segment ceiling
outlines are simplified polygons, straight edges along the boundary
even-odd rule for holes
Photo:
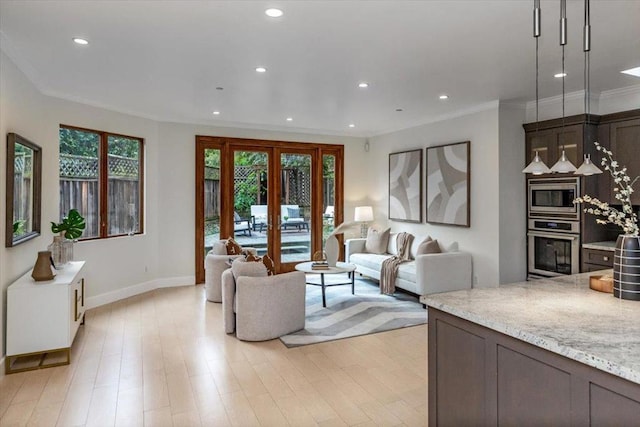
[[[470,111],[497,99],[518,104],[535,99],[535,44],[532,35],[532,0],[360,1],[55,1],[0,0],[0,47],[45,94],[163,121],[360,136],[371,136]],[[595,93],[640,84],[640,78],[620,74],[621,70],[640,66],[640,0],[592,0],[591,92]],[[542,1],[542,35],[540,43],[540,99],[561,94],[561,80],[552,76],[561,69],[561,50],[558,44],[559,0]],[[583,90],[582,0],[568,0],[569,42],[566,48],[566,93]],[[274,20],[263,13],[268,7],[282,8],[284,16]],[[72,42],[73,37],[85,37],[91,44],[82,47]],[[267,67],[267,73],[256,73],[256,66]],[[364,90],[357,86],[363,80],[371,85]],[[449,100],[438,99],[445,92]]]

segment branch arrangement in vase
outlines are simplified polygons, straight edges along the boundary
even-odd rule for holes
[[[621,227],[625,234],[637,236],[639,234],[638,219],[637,214],[633,211],[633,207],[631,201],[631,195],[634,191],[633,186],[640,176],[637,177],[632,180],[627,174],[627,168],[619,165],[617,161],[613,159],[613,153],[602,146],[598,142],[594,142],[596,149],[604,154],[601,163],[605,170],[608,170],[614,181],[614,188],[615,198],[622,204],[622,210],[615,209],[607,203],[587,195],[575,198],[573,202],[574,204],[586,203],[595,206],[595,208],[584,208],[584,212],[603,217],[606,219],[597,218],[596,222],[600,224],[605,224],[609,223],[617,225]]]

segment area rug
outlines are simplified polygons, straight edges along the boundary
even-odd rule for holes
[[[427,323],[427,310],[423,308],[416,297],[398,291],[394,296],[380,295],[377,283],[364,279],[355,279],[355,295],[351,295],[351,287],[347,285],[330,287],[326,288],[327,308],[322,308],[321,287],[307,285],[306,292],[306,320],[305,329],[279,338],[288,347],[295,347],[396,329]],[[330,278],[327,274],[325,283],[331,283]],[[307,280],[315,280],[308,275]]]

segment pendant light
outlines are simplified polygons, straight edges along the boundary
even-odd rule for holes
[[[540,0],[534,0],[533,23],[534,28],[533,33],[535,41],[536,53],[535,59],[536,69],[536,118],[536,136],[538,132],[539,118],[539,38],[541,34],[541,15]],[[530,173],[534,175],[539,175],[552,172],[551,171],[539,156],[538,151],[535,151],[535,156],[531,163],[521,172],[526,173]]]
[[[589,122],[590,106],[590,60],[589,55],[591,43],[590,9],[589,0],[585,0],[584,5],[584,17],[583,46],[583,50],[585,54],[584,65],[585,97],[584,101],[585,115],[585,121]],[[585,154],[583,163],[574,174],[587,176],[596,174],[600,174],[603,172],[596,165],[592,163],[589,154]],[[584,147],[587,147],[587,135],[585,131]]]
[[[565,105],[565,48],[567,41],[567,29],[566,6],[566,0],[560,0],[560,43],[562,50],[562,126],[561,135],[564,140]],[[564,145],[562,147],[562,153],[560,158],[551,168],[551,172],[564,173],[575,172],[576,168],[568,159],[565,152]]]

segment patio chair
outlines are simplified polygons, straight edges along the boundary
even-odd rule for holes
[[[242,218],[238,213],[234,211],[234,233],[242,232],[247,235],[251,236],[251,223],[250,219],[246,218]]]

